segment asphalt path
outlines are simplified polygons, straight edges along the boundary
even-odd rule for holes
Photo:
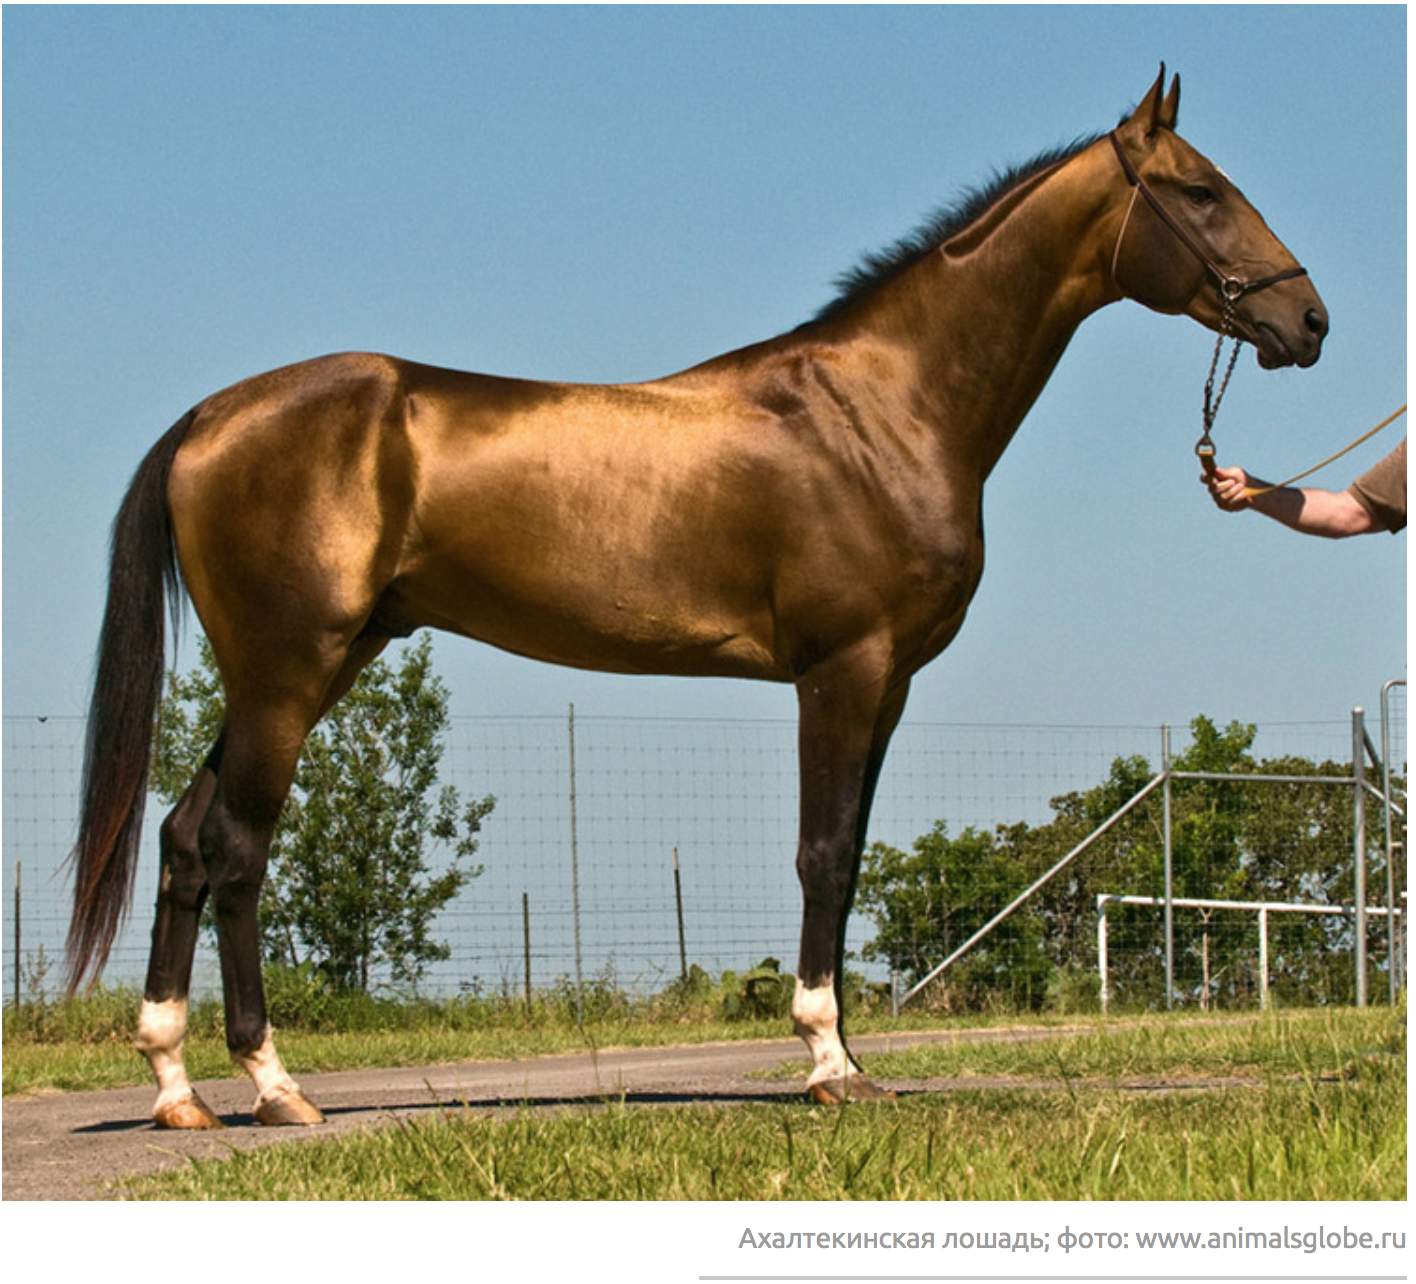
[[[298,1076],[302,1086],[326,1115],[326,1125],[312,1128],[264,1128],[251,1118],[253,1088],[245,1079],[202,1081],[196,1089],[227,1126],[212,1132],[180,1132],[154,1129],[150,1115],[156,1090],[151,1086],[6,1100],[3,1106],[3,1198],[7,1200],[85,1200],[123,1198],[119,1179],[181,1166],[191,1159],[216,1159],[263,1144],[294,1144],[352,1133],[440,1111],[583,1107],[608,1098],[640,1105],[769,1101],[802,1096],[802,1080],[759,1078],[760,1072],[805,1058],[799,1039],[598,1051],[514,1061],[471,1062],[420,1067],[338,1072]],[[863,1056],[922,1044],[1066,1037],[1068,1030],[963,1031],[857,1036],[850,1045]],[[1020,1084],[971,1076],[965,1080],[879,1081],[904,1093]],[[1139,1081],[1130,1086],[1140,1091],[1162,1085]]]

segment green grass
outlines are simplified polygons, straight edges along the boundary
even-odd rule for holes
[[[1021,1079],[1113,1083],[1142,1080],[1158,1087],[1200,1079],[1341,1073],[1361,1059],[1395,1055],[1405,1047],[1404,1011],[1328,1009],[1267,1016],[1232,1014],[1221,1017],[1155,1016],[1116,1022],[1097,1020],[1065,1023],[1046,1037],[946,1043],[872,1055],[867,1065],[871,1074],[880,1080],[1011,1076]],[[803,1062],[769,1072],[775,1077],[805,1077],[809,1069]],[[1048,1033],[1045,1027],[1021,1026],[1023,1033]]]
[[[141,1199],[382,1199],[1225,1200],[1400,1200],[1406,1197],[1406,1095],[1404,1011],[1307,1013],[1198,1026],[1148,1021],[1137,1028],[1106,1026],[1048,1044],[983,1044],[874,1057],[870,1068],[882,1078],[934,1074],[1045,1077],[1053,1084],[913,1094],[900,1101],[830,1109],[800,1103],[645,1108],[617,1101],[600,1107],[502,1113],[466,1109],[328,1142],[261,1148],[129,1184],[123,1193]],[[1246,1077],[1243,1085],[1136,1091],[1120,1082],[1137,1073],[1163,1080]]]

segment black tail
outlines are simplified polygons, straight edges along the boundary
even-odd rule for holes
[[[135,876],[155,718],[162,691],[167,609],[176,625],[182,599],[166,493],[172,462],[195,416],[191,411],[158,441],[138,468],[113,526],[109,587],[87,731],[80,833],[71,858],[75,880],[74,906],[68,937],[68,990],[72,996],[90,972],[96,981],[129,907]]]

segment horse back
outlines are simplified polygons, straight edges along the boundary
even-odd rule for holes
[[[366,354],[333,355],[257,376],[202,402],[168,487],[175,537],[188,589],[210,636],[268,641],[279,648],[347,645],[359,633],[405,634],[422,625],[448,629],[537,659],[601,670],[789,679],[811,659],[882,625],[881,600],[899,602],[888,618],[910,633],[933,632],[943,603],[920,597],[920,576],[940,580],[929,560],[958,539],[939,528],[929,478],[882,455],[893,434],[863,432],[873,414],[868,394],[824,383],[821,369],[768,348],[646,385],[546,384],[468,373]],[[977,509],[965,504],[964,543],[973,543]]]

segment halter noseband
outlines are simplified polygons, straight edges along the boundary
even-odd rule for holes
[[[1283,281],[1308,274],[1303,266],[1296,266],[1253,281],[1248,281],[1226,272],[1217,265],[1184,227],[1166,208],[1129,161],[1114,129],[1108,136],[1128,182],[1133,187],[1132,208],[1136,193],[1140,194],[1169,229],[1212,275],[1226,304],[1230,307],[1242,297]],[[1119,237],[1113,259],[1113,270],[1120,251]],[[1123,237],[1130,215],[1129,207],[1126,221],[1121,228]]]

